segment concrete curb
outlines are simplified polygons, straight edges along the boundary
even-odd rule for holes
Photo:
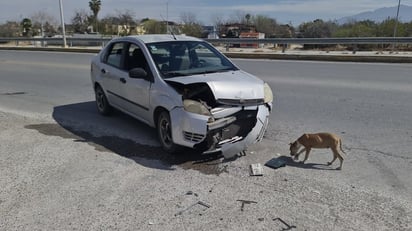
[[[366,55],[346,54],[348,55],[318,54],[292,54],[284,53],[280,54],[276,53],[264,53],[266,52],[258,53],[234,52],[223,52],[227,57],[232,58],[257,59],[284,60],[301,60],[324,61],[351,62],[365,62],[388,63],[412,63],[412,56],[399,56],[383,55],[377,56],[372,55],[370,56]],[[35,51],[65,52],[84,53],[98,53],[100,49],[98,48],[70,48],[48,47],[0,47],[0,50],[12,50]]]
[[[97,54],[100,50],[101,49],[85,48],[68,48],[50,47],[0,47],[0,50],[8,50],[27,51],[40,51],[59,52],[64,52],[83,53],[95,53]]]
[[[378,62],[385,63],[412,63],[412,57],[408,56],[377,56],[355,55],[331,55],[301,54],[284,54],[262,53],[256,53],[252,54],[248,53],[232,53],[223,53],[227,56],[231,58],[259,59],[287,60],[301,60],[324,61],[328,61],[351,62],[375,62],[380,63]]]

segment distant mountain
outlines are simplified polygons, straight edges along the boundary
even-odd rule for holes
[[[355,21],[371,20],[377,22],[381,22],[389,18],[396,18],[397,8],[397,6],[393,7],[390,7],[380,8],[373,11],[364,12],[351,16],[342,18],[337,20],[338,24],[343,24],[348,22]],[[400,7],[399,16],[399,20],[402,22],[408,22],[412,21],[412,6],[402,5]]]

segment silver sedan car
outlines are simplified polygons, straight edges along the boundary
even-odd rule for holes
[[[272,109],[273,96],[271,88],[260,79],[241,70],[220,52],[210,44],[200,39],[186,36],[166,35],[148,35],[121,37],[111,40],[91,62],[91,78],[95,94],[98,111],[104,115],[109,115],[112,109],[115,108],[157,129],[159,140],[164,150],[168,152],[176,152],[180,146],[192,148],[203,153],[222,152],[225,158],[229,158],[246,150],[248,146],[261,140],[268,125],[268,118]]]

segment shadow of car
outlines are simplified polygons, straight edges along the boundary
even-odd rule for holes
[[[207,174],[220,174],[223,170],[219,167],[222,162],[222,157],[220,153],[215,153],[207,155],[195,152],[191,149],[182,149],[180,153],[171,154],[163,151],[158,142],[155,130],[147,125],[123,113],[115,111],[112,117],[106,117],[98,114],[94,101],[85,102],[58,106],[54,107],[52,115],[57,124],[36,124],[27,126],[27,128],[36,130],[46,135],[58,136],[68,139],[73,139],[73,142],[84,142],[89,144],[102,153],[109,152],[128,158],[145,167],[167,170],[174,170],[176,166],[180,166],[184,169],[194,169]]]

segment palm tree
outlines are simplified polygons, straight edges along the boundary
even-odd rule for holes
[[[250,14],[246,14],[245,17],[247,25],[249,25],[249,21],[251,17],[251,15]]]
[[[93,19],[95,23],[96,29],[96,33],[97,31],[98,20],[97,17],[99,12],[101,8],[101,0],[90,0],[89,3],[90,10],[93,12]]]

